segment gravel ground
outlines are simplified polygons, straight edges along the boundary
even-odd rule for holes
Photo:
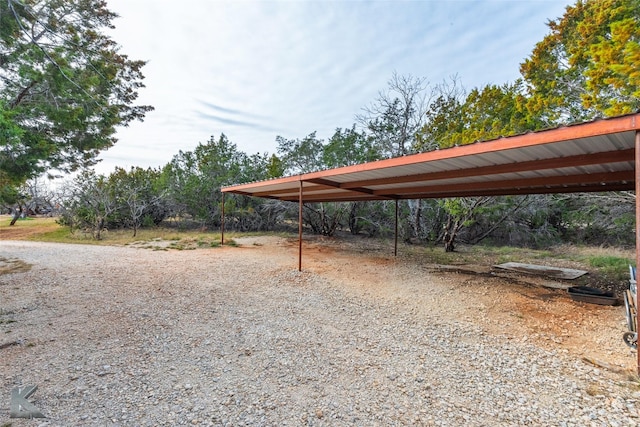
[[[303,273],[295,271],[295,252],[283,240],[271,238],[241,247],[180,251],[0,241],[0,260],[18,259],[32,265],[31,271],[0,275],[0,343],[18,342],[0,351],[0,426],[100,426],[248,425],[255,426],[428,425],[456,426],[533,425],[576,426],[639,426],[640,388],[628,375],[592,366],[564,347],[508,334],[509,324],[487,329],[486,311],[473,312],[468,299],[460,302],[448,281],[404,261],[373,263],[364,255],[354,255],[351,264],[342,259],[315,259]],[[29,420],[9,419],[10,389],[32,383],[40,389],[29,399],[48,418]],[[397,279],[385,294],[361,284],[382,273],[380,268]]]

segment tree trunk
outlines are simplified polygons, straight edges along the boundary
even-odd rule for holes
[[[361,231],[358,222],[357,209],[358,211],[358,202],[352,202],[351,204],[351,208],[349,214],[349,225],[350,233],[354,235],[356,235]]]
[[[23,211],[22,207],[20,206],[19,208],[14,210],[14,213],[12,219],[10,223],[10,226],[13,226],[21,215]]]
[[[455,251],[455,240],[458,232],[460,228],[461,221],[458,219],[453,222],[453,218],[450,214],[444,229],[443,240],[446,252],[451,252]]]
[[[105,220],[104,222],[104,218],[100,217],[97,222],[96,227],[94,234],[95,239],[97,240],[101,240],[101,232],[104,226]]]
[[[415,209],[414,222],[414,229],[415,237],[419,239],[423,238],[422,237],[422,199],[418,199],[417,202]]]

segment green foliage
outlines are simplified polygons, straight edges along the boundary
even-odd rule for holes
[[[222,134],[217,141],[212,137],[206,144],[199,144],[193,152],[181,152],[164,168],[165,182],[168,193],[171,198],[176,214],[186,214],[200,221],[204,225],[219,225],[220,215],[218,206],[221,200],[220,187],[231,183],[240,178],[240,170],[244,159],[239,154],[235,146]]]
[[[303,139],[288,140],[281,137],[277,137],[279,158],[281,158],[284,171],[290,174],[299,173],[306,173],[320,170],[363,163],[381,158],[380,152],[376,150],[373,139],[355,129],[355,125],[348,129],[338,128],[326,144],[321,140],[317,139],[315,131]],[[333,235],[337,229],[343,226],[347,217],[351,232],[356,234],[364,228],[367,220],[357,215],[354,210],[356,205],[343,203],[310,203],[305,205],[303,213],[303,222],[315,233],[325,235]],[[297,212],[290,212],[291,217],[297,216]],[[373,234],[374,227],[368,227]]]
[[[22,178],[26,172],[36,166],[36,159],[27,159],[20,154],[21,146],[21,141],[24,135],[24,130],[17,125],[14,120],[15,113],[7,108],[6,103],[0,99],[0,200],[10,204],[15,203],[18,197],[18,192],[16,187],[21,184]]]
[[[96,240],[100,240],[111,216],[117,210],[116,197],[113,187],[109,183],[108,179],[103,175],[97,175],[93,170],[83,170],[74,180],[70,189],[70,194],[66,202],[66,207],[62,214],[60,221],[64,225],[70,226],[71,228],[80,229],[90,233]]]
[[[328,236],[333,235],[342,222],[347,212],[348,208],[348,203],[308,203],[304,205],[303,214],[303,222],[311,227],[312,231],[317,234]]]
[[[125,227],[133,229],[135,236],[139,227],[144,225],[148,227],[158,225],[170,214],[170,209],[164,196],[165,192],[158,184],[160,171],[150,168],[146,170],[138,167],[133,167],[128,171],[118,167],[108,178],[108,184],[113,190],[116,206],[116,210],[108,222],[109,228],[118,228]]]
[[[637,65],[640,61],[640,3],[636,0],[586,0],[567,7],[563,17],[548,24],[551,31],[542,41],[537,44],[531,55],[521,66],[521,72],[529,88],[528,110],[534,115],[540,116],[548,125],[588,120],[602,115],[609,116],[637,111],[640,107],[640,76]]]
[[[267,167],[267,177],[269,179],[282,177],[284,175],[285,169],[284,165],[281,159],[274,154],[273,153],[269,160]]]
[[[491,233],[488,240],[497,244],[504,244],[535,248],[544,248],[560,243],[565,225],[563,214],[564,210],[562,198],[558,198],[552,195],[528,195],[530,196],[519,196],[525,200],[516,211],[511,212],[503,224]]]
[[[636,1],[610,1],[592,2],[595,10],[592,17],[595,21],[594,25],[598,28],[595,32],[590,28],[590,22],[586,20],[580,23],[579,29],[581,33],[598,34],[595,42],[584,47],[588,52],[589,60],[585,74],[587,78],[586,85],[588,92],[583,97],[583,102],[586,108],[594,107],[608,116],[612,116],[634,112],[640,109],[640,73],[638,69],[640,62],[640,2]]]
[[[481,140],[489,140],[522,132],[534,126],[536,121],[530,118],[525,110],[521,82],[512,85],[496,86],[489,85],[481,89],[474,89],[461,101],[461,94],[455,91],[450,91],[440,95],[431,103],[426,115],[426,123],[419,131],[417,141],[419,150],[442,148],[472,143]],[[446,222],[442,226],[442,239],[447,251],[453,251],[459,234],[463,229],[475,228],[466,234],[466,241],[477,242],[487,237],[497,229],[520,205],[509,198],[484,198],[446,199],[438,203],[447,214]]]
[[[163,189],[171,215],[190,218],[198,222],[201,227],[220,227],[222,214],[221,208],[222,200],[221,187],[237,183],[264,180],[282,173],[281,161],[277,157],[266,154],[257,154],[249,156],[239,150],[223,133],[217,140],[212,137],[206,144],[200,144],[192,151],[184,152],[180,151],[162,171],[158,178],[159,182],[158,187]],[[230,229],[245,230],[256,230],[270,228],[278,217],[270,212],[261,215],[260,207],[267,204],[263,201],[240,196],[229,196],[225,200],[226,227]]]
[[[523,92],[523,86],[521,81],[517,81],[513,84],[506,84],[502,86],[488,85],[481,89],[477,88],[470,91],[463,100],[451,95],[440,95],[430,104],[426,114],[427,121],[418,133],[418,150],[423,151],[436,148],[447,148],[457,145],[465,145],[481,140],[489,140],[504,136],[508,136],[535,129],[541,126],[540,122],[529,114],[526,108],[526,98]]]
[[[509,214],[520,207],[522,203],[516,203],[514,199],[510,197],[495,198],[491,197],[469,197],[467,198],[455,198],[445,199],[439,202],[448,215],[446,225],[445,223],[442,238],[446,252],[452,252],[455,248],[455,242],[460,232],[464,228],[470,229],[473,226],[484,223],[484,227],[480,226],[475,228],[475,233],[468,233],[467,242],[473,243],[477,243],[485,238],[506,220]]]
[[[134,237],[142,225],[151,226],[158,225],[166,218],[170,211],[165,199],[163,190],[158,187],[159,170],[150,169],[133,168],[129,171],[117,168],[110,176],[97,175],[92,171],[84,171],[79,174],[68,189],[69,194],[64,204],[65,206],[60,219],[60,223],[76,229],[90,230],[94,238],[98,239],[102,238],[102,230],[109,229],[128,228],[133,230]]]
[[[597,195],[584,195],[580,197],[564,198],[560,210],[563,222],[562,237],[563,241],[588,244],[608,244],[622,246],[633,246],[635,242],[635,205],[629,201],[622,200],[614,196],[595,194]]]
[[[114,144],[116,127],[144,117],[151,107],[133,105],[144,78],[141,72],[144,62],[130,60],[106,34],[115,15],[107,9],[104,0],[91,0],[70,2],[41,0],[7,0],[0,3],[0,156],[0,186],[18,185],[50,169],[69,171],[93,164],[98,153]]]
[[[425,114],[426,118],[426,122],[422,128],[417,132],[416,139],[416,150],[421,152],[430,151],[443,147],[451,147],[459,142],[459,136],[464,130],[464,125],[461,100],[454,94],[447,93],[438,95],[435,100],[431,102]]]
[[[636,111],[640,108],[640,73],[637,65],[640,61],[640,3],[636,0],[586,0],[567,7],[565,15],[558,20],[549,22],[550,32],[536,47],[520,67],[524,80],[500,86],[490,85],[472,90],[465,95],[455,87],[443,86],[428,106],[425,123],[418,133],[416,149],[422,151],[467,144],[554,126],[562,123],[588,120],[599,116],[621,114]],[[451,199],[440,203],[448,215],[443,235],[447,248],[451,250],[458,232],[464,241],[473,242],[485,237],[535,246],[556,242],[559,238],[590,243],[606,242],[625,245],[632,238],[634,232],[631,219],[623,209],[586,198],[542,196],[535,196],[526,206],[512,205],[514,212],[503,211],[505,199],[496,199],[477,204],[476,200]]]
[[[290,175],[313,172],[324,169],[323,157],[324,143],[316,137],[316,132],[313,132],[301,140],[297,139],[293,139],[289,140],[279,136],[275,139],[278,145],[277,150],[283,163],[285,172]]]
[[[365,134],[357,131],[354,124],[351,129],[344,129],[338,128],[328,142],[322,149],[322,157],[324,168],[334,168],[358,164],[381,159],[381,154],[374,145],[373,139]]]
[[[348,214],[348,226],[350,233],[355,235],[363,233],[370,237],[383,236],[392,234],[394,230],[394,202],[390,201],[373,201],[369,202],[353,202],[349,203]]]

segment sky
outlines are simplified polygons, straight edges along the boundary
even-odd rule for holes
[[[374,102],[381,91],[385,91],[393,74],[423,78],[433,86],[456,75],[466,89],[510,82],[520,77],[519,66],[549,31],[546,23],[562,16],[566,7],[574,2],[559,0],[459,0],[386,1],[334,0],[321,1],[173,0],[107,0],[108,8],[120,16],[112,22],[117,27],[109,33],[129,59],[149,61],[143,69],[146,87],[140,90],[137,104],[155,106],[142,122],[133,122],[117,131],[117,144],[100,155],[101,162],[95,168],[99,173],[109,174],[116,167],[163,167],[180,151],[190,151],[223,133],[242,151],[248,154],[277,152],[276,138],[301,139],[315,131],[320,139],[327,141],[338,128],[350,128],[364,108]]]

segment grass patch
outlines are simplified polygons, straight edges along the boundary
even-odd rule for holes
[[[45,224],[55,223],[55,219],[51,217],[28,217],[24,218],[19,218],[13,227],[17,225],[23,225],[31,227],[38,226],[47,225]],[[4,227],[9,225],[12,219],[11,215],[4,215],[2,220],[0,224]]]
[[[132,230],[109,230],[103,231],[101,240],[94,239],[89,231],[72,230],[68,227],[59,225],[54,218],[34,218],[29,223],[19,224],[9,227],[10,218],[6,221],[0,221],[0,239],[40,241],[46,242],[120,246],[129,246],[154,250],[165,250],[169,249],[184,250],[203,248],[215,248],[220,246],[221,237],[219,232],[205,232],[198,230],[177,230],[173,228],[158,227],[147,229],[140,229],[134,238]],[[228,232],[225,236],[225,246],[238,246],[232,237],[239,234]],[[243,233],[242,236],[252,235],[249,233]],[[264,233],[256,233],[256,235],[264,235]],[[0,261],[0,269],[3,265]]]
[[[614,280],[627,280],[629,277],[629,265],[636,264],[627,258],[615,256],[597,255],[599,256],[587,256],[587,261],[590,266],[597,269],[603,275]]]
[[[602,277],[603,281],[625,283],[628,287],[629,273],[629,265],[635,266],[635,250],[609,247],[594,247],[580,246],[564,245],[557,248],[555,252],[557,257],[574,261],[583,265],[583,269],[596,272]]]
[[[55,224],[56,226],[55,228],[51,227],[52,229],[38,233],[29,236],[28,240],[34,241],[57,242],[69,242],[72,240],[77,240],[78,238],[71,233],[70,228],[61,226],[59,224]]]
[[[624,269],[628,268],[629,260],[625,258],[621,258],[616,256],[592,256],[588,257],[589,264],[593,267],[607,269]]]
[[[31,221],[35,220],[35,218],[27,216],[26,217],[22,218],[24,217],[17,218],[19,219],[15,222],[18,223],[25,221]],[[8,220],[10,221],[13,219],[11,218]]]
[[[182,250],[192,250],[202,248],[217,248],[222,246],[219,238],[215,235],[211,236],[186,236],[180,239],[172,241],[167,247],[171,249]],[[232,239],[226,240],[224,246],[229,246],[238,247],[237,243]]]

